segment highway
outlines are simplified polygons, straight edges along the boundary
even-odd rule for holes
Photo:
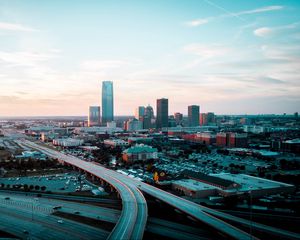
[[[67,155],[61,153],[36,144],[29,141],[25,140],[21,142],[25,145],[39,150],[50,156],[54,157],[88,172],[105,180],[111,178],[127,187],[129,192],[131,192],[133,200],[135,199],[135,207],[132,211],[135,216],[135,220],[132,220],[131,224],[133,224],[131,231],[139,234],[144,225],[145,227],[147,216],[146,207],[144,202],[144,198],[140,192],[134,190],[138,188],[142,191],[168,204],[194,218],[206,224],[217,231],[235,239],[254,239],[249,234],[226,222],[220,219],[228,220],[247,227],[251,227],[254,229],[290,239],[300,239],[299,234],[293,233],[283,230],[261,224],[251,222],[247,220],[240,218],[215,210],[199,205],[145,183],[136,180],[109,169],[103,167],[90,162],[86,162],[73,156]],[[124,216],[123,213],[129,210],[125,208],[122,212],[120,222]],[[134,221],[139,224],[134,225]],[[144,220],[141,223],[140,219]],[[138,226],[140,224],[143,226]]]
[[[130,182],[144,192],[158,199],[191,216],[196,219],[201,221],[207,224],[213,228],[215,228],[219,231],[229,235],[230,236],[241,236],[237,239],[245,239],[244,232],[235,227],[220,220],[219,218],[226,220],[229,220],[238,224],[261,231],[269,233],[278,236],[289,239],[300,239],[300,235],[299,234],[280,229],[257,223],[222,212],[206,207],[197,204],[167,192],[148,184],[140,182],[134,179],[128,177],[124,175],[120,178],[124,180],[122,181]],[[239,235],[233,235],[239,233]]]
[[[1,188],[0,192],[10,193],[22,195],[34,196],[35,197],[40,196],[44,198],[57,199],[74,201],[83,202],[90,202],[99,203],[105,205],[116,205],[121,204],[121,200],[110,199],[93,197],[83,196],[74,196],[61,194],[43,193],[31,192],[27,192],[12,190],[2,190]]]
[[[137,192],[135,194],[131,191],[137,188],[169,204],[208,225],[222,233],[235,239],[251,239],[249,234],[215,217],[201,210],[200,206],[198,205],[152,186],[138,181],[109,169],[103,167],[90,162],[86,162],[80,159],[70,155],[66,155],[59,152],[37,144],[27,140],[23,140],[21,143],[26,146],[36,149],[52,157],[57,158],[92,174],[109,182],[112,177],[113,181],[110,183],[117,188],[121,195],[123,203],[125,202],[120,219],[116,226],[117,230],[114,230],[108,239],[115,239],[115,233],[118,234],[123,229],[125,224],[122,220],[123,218],[127,225],[126,230],[131,230],[132,232],[139,233],[145,228],[147,219],[146,203],[142,194]],[[128,197],[130,193],[135,202],[128,205],[127,202],[122,195],[122,188],[119,189],[115,186],[119,186],[122,185],[128,189],[124,197]],[[127,239],[140,239],[133,236],[130,238],[124,238]],[[131,206],[131,211],[127,208]],[[124,239],[122,235],[120,239]]]
[[[82,160],[72,156],[66,155],[26,140],[21,141],[15,140],[16,142],[32,148],[37,149],[52,157],[57,158],[67,163],[77,167],[87,172],[104,180],[116,188],[120,195],[122,200],[122,212],[118,222],[113,230],[107,239],[142,239],[148,216],[147,205],[146,201],[142,193],[136,188],[134,184],[126,184],[118,179],[120,175],[115,172],[89,162],[86,162]]]
[[[38,215],[48,217],[54,212],[59,213],[67,213],[71,216],[74,215],[91,219],[98,220],[114,224],[116,224],[122,211],[114,209],[106,208],[80,203],[44,198],[40,198],[2,191],[0,194],[0,206],[5,209],[0,210],[3,216],[0,219],[0,224],[5,224],[0,229],[7,231],[19,237],[25,236],[22,230],[30,230],[31,234],[37,237],[42,232],[35,228],[42,228],[43,234],[48,234],[49,228],[53,225],[42,224],[38,225],[39,219]],[[193,227],[188,226],[157,218],[149,218],[147,222],[147,232],[158,235],[178,240],[188,240],[210,239],[209,235],[206,231]],[[62,239],[64,232],[59,231],[56,233],[50,233],[53,239]],[[6,215],[11,215],[9,219],[10,223],[5,223]],[[24,221],[29,219],[28,227],[24,227]],[[103,239],[109,235],[108,231],[103,233],[107,234],[98,239]],[[61,206],[61,208],[57,210],[52,209],[56,206]],[[54,219],[50,224],[58,225]],[[13,216],[7,212],[13,211]],[[26,213],[19,214],[20,210]],[[30,217],[34,217],[33,218],[29,220]],[[58,216],[57,220],[60,219]]]
[[[118,219],[120,214],[120,210],[106,208],[97,206],[80,203],[75,202],[65,201],[55,199],[41,198],[34,198],[34,199],[30,196],[23,196],[19,194],[9,193],[11,192],[6,192],[0,191],[0,204],[11,205],[17,208],[22,208],[37,211],[41,211],[49,214],[55,211],[52,209],[57,206],[61,207],[58,211],[73,214],[76,212],[87,217],[93,216],[95,218],[103,221],[112,222],[116,223]],[[8,197],[11,199],[7,200],[4,198]]]
[[[69,220],[64,219],[61,223],[57,222],[62,218],[51,215],[53,211],[52,206],[61,203],[56,200],[53,202],[46,199],[37,201],[30,197],[26,197],[18,195],[14,195],[10,194],[8,199],[6,194],[2,193],[0,197],[0,230],[10,233],[20,238],[25,239],[71,239],[106,239],[109,234],[107,231]]]

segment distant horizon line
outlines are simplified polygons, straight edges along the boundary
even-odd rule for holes
[[[88,118],[88,115],[43,115],[39,115],[21,116],[15,116],[11,115],[13,116],[0,116],[0,119],[21,118]],[[294,115],[296,112],[292,113],[268,113],[250,114],[219,114],[213,113],[217,116],[294,116]],[[134,117],[134,115],[117,115],[113,117]],[[186,117],[189,115],[185,114],[182,116]]]

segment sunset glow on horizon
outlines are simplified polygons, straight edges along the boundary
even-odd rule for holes
[[[300,2],[291,0],[283,1],[275,0],[245,1],[239,6],[236,1],[218,0],[172,1],[92,1],[41,1],[1,0],[0,8],[0,116],[65,116],[88,115],[88,106],[101,105],[101,89],[102,81],[113,81],[115,115],[133,115],[136,107],[150,105],[156,107],[156,98],[169,98],[169,113],[180,112],[187,115],[187,106],[193,104],[200,105],[201,112],[214,112],[218,114],[231,114],[294,113],[300,110]]]

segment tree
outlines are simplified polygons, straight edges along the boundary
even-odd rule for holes
[[[43,185],[41,188],[42,191],[45,191],[46,189],[45,185],[44,187]]]

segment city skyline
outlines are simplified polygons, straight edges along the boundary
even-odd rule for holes
[[[35,1],[1,1],[0,6],[0,116],[87,116],[87,106],[99,105],[99,82],[110,80],[114,82],[115,115],[133,115],[134,109],[138,106],[156,105],[156,99],[163,98],[169,99],[169,114],[180,112],[187,116],[187,106],[193,104],[201,106],[201,112],[214,112],[218,114],[292,114],[300,111],[299,54],[300,19],[299,14],[300,3],[296,1],[254,1],[235,4],[231,1],[204,0],[185,3],[181,1],[117,2],[91,1],[89,5],[75,0],[72,4],[47,1],[42,3]]]

